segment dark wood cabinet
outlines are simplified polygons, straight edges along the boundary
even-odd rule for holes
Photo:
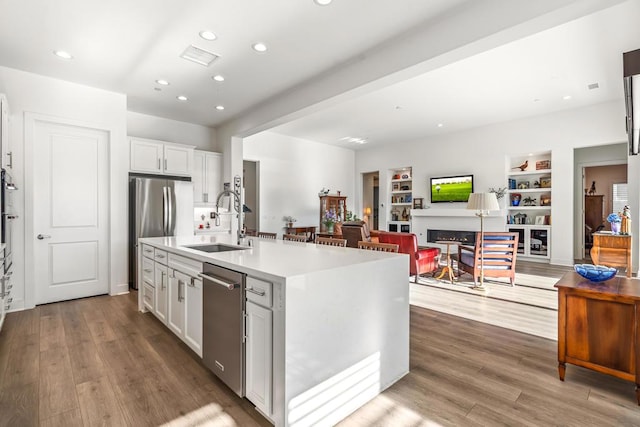
[[[584,209],[585,215],[585,224],[590,227],[592,231],[596,231],[597,227],[604,224],[604,206],[603,195],[596,195],[592,196],[588,195],[585,195]]]
[[[323,196],[319,196],[320,200],[319,216],[320,224],[319,232],[326,232],[327,228],[324,221],[325,212],[331,210],[335,212],[337,217],[337,222],[342,222],[345,220],[346,210],[346,196],[328,195]]]
[[[618,276],[601,283],[593,283],[574,272],[570,272],[565,274],[555,286],[558,288],[558,367],[560,380],[564,381],[566,363],[572,364],[634,382],[636,386],[636,397],[640,406],[640,373],[638,369],[640,362],[640,331],[639,327],[640,311],[640,280]]]

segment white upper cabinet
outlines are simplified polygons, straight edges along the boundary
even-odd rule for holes
[[[132,137],[130,140],[130,171],[157,174],[191,176],[193,167],[193,156],[194,150],[193,146],[174,144],[164,142]]]
[[[194,190],[194,205],[201,207],[211,207],[215,206],[217,194],[222,190],[221,179],[222,181],[222,155],[218,153],[194,150],[194,163],[192,179]]]
[[[12,168],[12,153],[10,152],[9,141],[9,113],[7,100],[4,94],[0,94],[0,132],[1,168]]]

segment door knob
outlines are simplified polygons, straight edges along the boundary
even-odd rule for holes
[[[37,239],[41,240],[49,238],[51,238],[51,236],[49,235],[38,234],[37,237]]]

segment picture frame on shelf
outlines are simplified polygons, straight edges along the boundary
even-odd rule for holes
[[[545,177],[541,177],[539,181],[540,185],[540,188],[551,188],[551,177],[547,176]]]
[[[392,186],[392,191],[400,191],[400,184],[398,183],[393,183]]]
[[[423,198],[414,198],[413,201],[413,209],[423,209]]]
[[[540,197],[540,206],[551,206],[551,196],[548,194],[542,194]]]
[[[545,216],[543,215],[539,216],[536,216],[535,219],[535,225],[544,225],[545,223]]]
[[[538,160],[540,161],[536,161],[536,170],[546,170],[551,168],[550,164],[550,160]]]

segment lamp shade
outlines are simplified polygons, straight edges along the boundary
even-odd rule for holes
[[[466,208],[470,210],[483,211],[491,211],[500,210],[500,208],[495,193],[472,193],[469,197],[467,206]]]

